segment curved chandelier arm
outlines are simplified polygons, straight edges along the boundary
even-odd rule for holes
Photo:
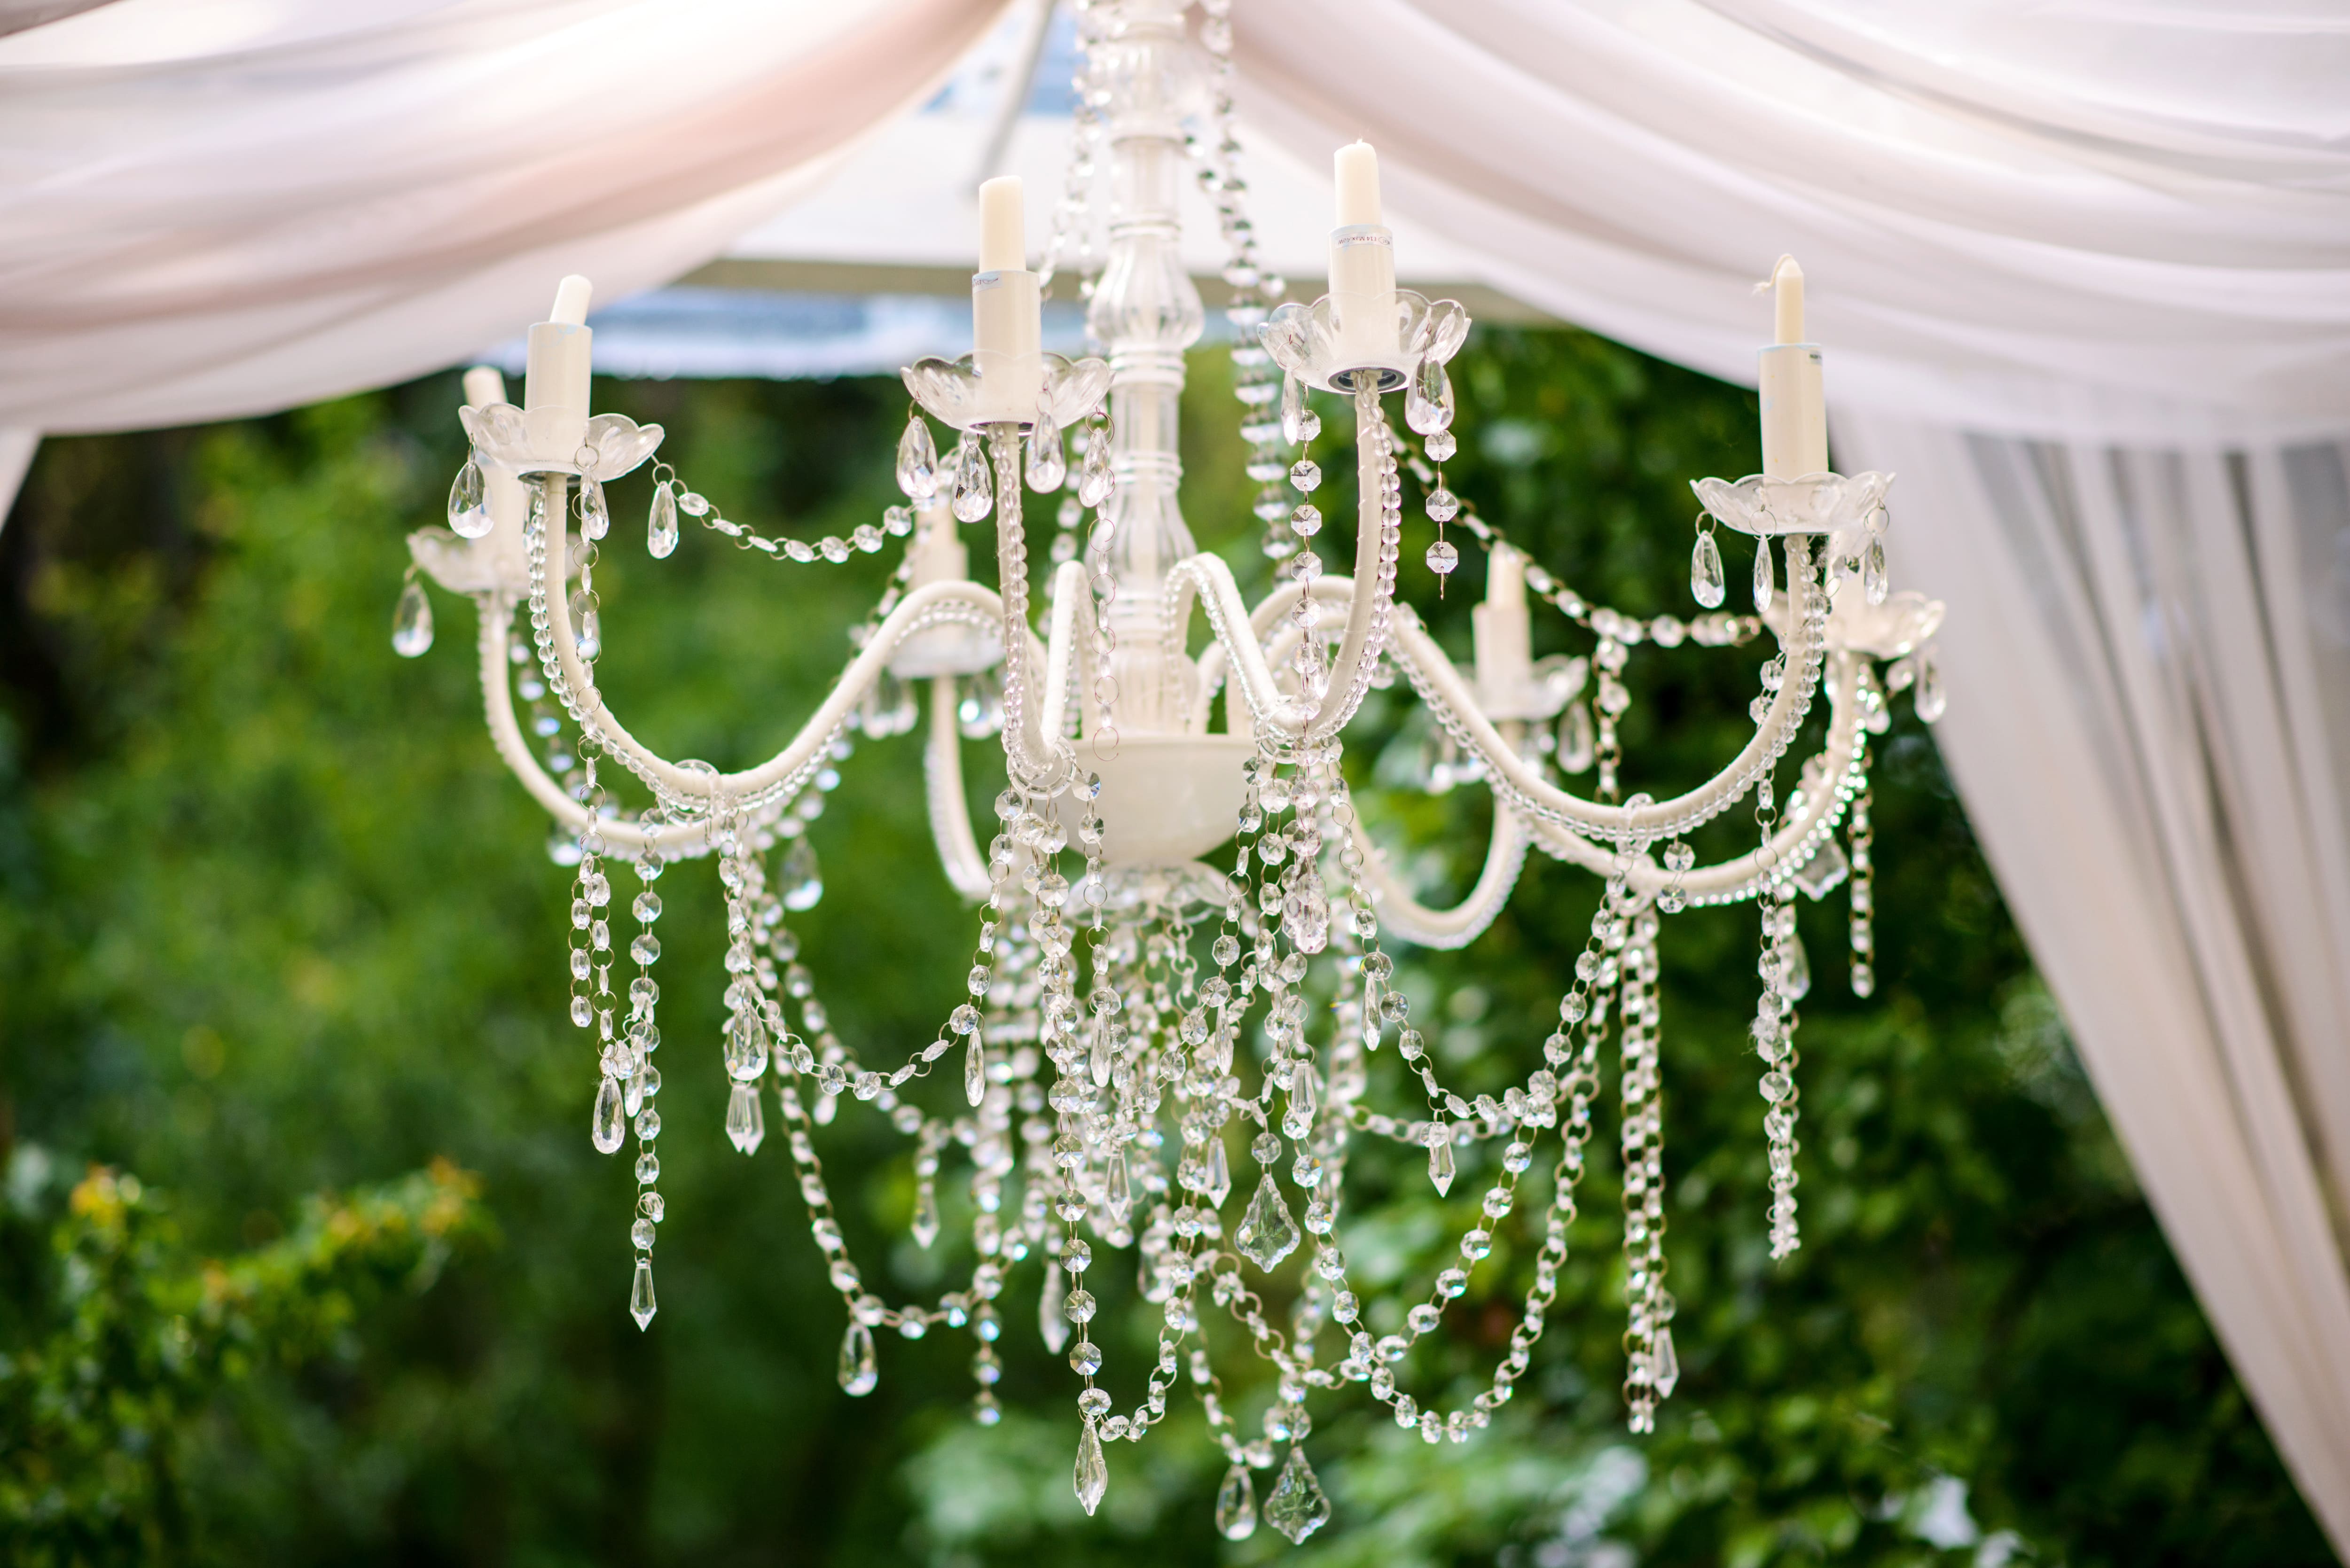
[[[1353,582],[1371,581],[1375,591],[1367,595],[1349,594],[1348,620],[1320,704],[1301,726],[1301,738],[1310,745],[1326,744],[1352,717],[1368,686],[1369,665],[1379,657],[1389,618],[1395,578],[1392,564],[1386,556],[1387,479],[1392,467],[1392,443],[1375,387],[1376,372],[1357,372],[1360,382],[1356,392],[1358,503],[1357,554]]]
[[[1014,786],[1035,796],[1055,794],[1076,774],[1074,747],[1057,727],[1066,709],[1067,687],[1056,649],[1075,647],[1064,641],[1063,604],[1074,619],[1076,595],[1061,595],[1051,624],[1055,641],[1051,649],[1040,649],[1028,620],[1028,584],[1023,515],[1020,431],[1016,425],[1000,424],[988,427],[995,473],[994,508],[997,521],[999,598],[1003,634],[1003,741],[1008,772]],[[1039,711],[1029,711],[1029,670],[1045,670],[1046,684]],[[1060,705],[1053,703],[1057,680]]]
[[[745,805],[785,793],[807,774],[887,667],[901,642],[917,631],[949,620],[996,617],[1003,607],[996,593],[968,580],[941,580],[911,590],[877,628],[818,708],[781,752],[755,767],[731,774],[684,769],[655,753],[632,736],[606,705],[578,650],[565,594],[546,593],[551,643],[577,716],[607,749],[664,797],[699,807],[723,798]],[[557,530],[546,530],[546,566],[536,568],[550,576],[563,569],[565,545]],[[548,514],[562,516],[564,476],[549,476]],[[1011,645],[1032,653],[1035,638],[1023,627]]]
[[[931,680],[931,714],[924,757],[928,815],[942,867],[953,889],[967,900],[984,899],[992,886],[973,833],[964,791],[955,683],[952,676],[938,676]]]
[[[591,814],[543,769],[520,730],[508,678],[506,650],[517,600],[507,593],[479,594],[479,659],[485,717],[496,752],[525,788],[562,827],[577,835],[589,825]],[[710,848],[704,823],[693,822],[648,827],[611,818],[597,823],[598,832],[610,846],[631,856],[650,849],[664,859],[692,857]]]
[[[1680,795],[1646,805],[1617,806],[1588,801],[1545,783],[1479,710],[1472,691],[1407,606],[1394,618],[1391,645],[1428,699],[1449,714],[1455,735],[1481,756],[1498,791],[1504,791],[1532,816],[1614,844],[1628,839],[1645,842],[1685,832],[1721,813],[1744,796],[1793,738],[1820,678],[1816,661],[1824,635],[1810,610],[1810,538],[1790,535],[1786,539],[1789,587],[1805,595],[1805,613],[1794,615],[1784,651],[1786,674],[1751,740],[1731,763],[1706,783]],[[1250,680],[1246,649],[1235,649],[1236,671]]]
[[[1370,836],[1358,810],[1352,818],[1349,833],[1363,860],[1359,876],[1371,893],[1383,929],[1405,940],[1431,949],[1449,950],[1465,947],[1483,932],[1504,907],[1521,875],[1531,840],[1520,816],[1496,796],[1492,836],[1480,878],[1461,903],[1451,909],[1432,909],[1416,900],[1389,870],[1383,855]]]
[[[1091,615],[1078,613],[1090,598],[1085,566],[1074,560],[1063,563],[1055,572],[1053,601],[1045,653],[1045,679],[1042,706],[1036,719],[1037,731],[1048,747],[1068,736],[1072,692],[1082,689],[1083,679],[1095,664]]]

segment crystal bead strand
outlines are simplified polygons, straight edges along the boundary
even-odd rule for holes
[[[1662,1285],[1667,1268],[1661,1167],[1662,1140],[1655,939],[1659,921],[1653,913],[1642,909],[1631,916],[1632,937],[1619,956],[1624,982],[1618,1025],[1621,1044],[1623,1114],[1621,1127],[1624,1225],[1623,1241],[1629,1314],[1625,1342],[1627,1367],[1625,1393],[1634,1433],[1653,1432],[1655,1400],[1670,1396],[1678,1378],[1678,1362],[1670,1334],[1671,1299]]]
[[[665,868],[659,856],[648,847],[633,864],[641,888],[630,909],[639,929],[629,953],[638,971],[630,984],[626,1047],[633,1070],[627,1080],[623,1108],[632,1120],[639,1143],[634,1175],[639,1189],[630,1238],[645,1266],[645,1310],[638,1319],[640,1329],[648,1326],[651,1314],[650,1257],[658,1225],[665,1218],[665,1201],[657,1186],[660,1168],[654,1141],[660,1127],[655,1101],[661,1086],[660,1073],[651,1059],[661,1041],[655,1016],[660,990],[650,972],[660,949],[652,929],[661,911],[661,900],[650,887]]]
[[[1849,898],[1850,987],[1854,996],[1865,999],[1872,995],[1875,988],[1873,915],[1874,911],[1873,829],[1869,814],[1873,798],[1865,782],[1852,802],[1847,834],[1850,877]]]
[[[724,1120],[725,1134],[738,1152],[754,1155],[764,1137],[763,1105],[757,1086],[768,1071],[772,1047],[754,972],[756,964],[751,876],[738,823],[728,811],[718,816],[713,837],[720,854],[719,878],[725,894],[728,944],[723,965],[729,979],[723,996],[727,1019],[723,1038],[723,1063],[729,1084],[729,1100]]]

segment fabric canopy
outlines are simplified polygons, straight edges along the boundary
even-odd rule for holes
[[[0,38],[0,424],[60,432],[173,424],[263,412],[436,370],[544,315],[556,277],[581,271],[609,300],[686,272],[779,208],[863,134],[931,89],[1002,8],[1002,0],[344,0],[329,5],[224,0],[120,0]]]

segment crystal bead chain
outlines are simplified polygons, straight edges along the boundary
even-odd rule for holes
[[[656,484],[649,538],[657,541],[668,537],[660,522],[669,508],[698,520],[708,530],[733,540],[739,548],[800,564],[821,561],[837,566],[858,554],[878,554],[888,536],[905,537],[912,532],[914,520],[910,508],[898,504],[885,509],[882,524],[860,524],[847,539],[828,535],[814,544],[795,538],[773,538],[724,516],[719,506],[699,493],[680,489],[677,472],[665,462],[655,460],[651,472]],[[667,549],[654,548],[656,556],[668,554]]]
[[[1623,1233],[1628,1316],[1624,1343],[1627,1366],[1624,1393],[1634,1433],[1653,1432],[1655,1400],[1670,1396],[1679,1377],[1678,1360],[1669,1327],[1674,1304],[1663,1283],[1667,1269],[1661,1161],[1662,1150],[1656,938],[1659,921],[1645,908],[1631,915],[1632,937],[1620,956],[1623,976],[1618,1030],[1621,1045],[1623,1112],[1621,1125]]]
[[[1849,902],[1850,986],[1854,996],[1865,999],[1872,995],[1876,986],[1873,921],[1874,901],[1873,830],[1870,815],[1873,797],[1864,783],[1851,805],[1848,832],[1850,875]]]

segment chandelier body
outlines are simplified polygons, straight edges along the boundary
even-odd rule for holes
[[[1930,718],[1941,701],[1929,646],[1942,607],[1886,587],[1882,475],[1834,475],[1809,433],[1820,356],[1786,326],[1765,357],[1765,472],[1702,483],[1691,587],[1709,614],[1638,619],[1586,601],[1521,555],[1442,484],[1465,311],[1394,288],[1391,234],[1342,211],[1326,297],[1274,307],[1281,284],[1258,269],[1232,161],[1228,7],[1212,4],[1196,46],[1175,0],[1099,0],[1087,9],[1073,175],[1044,274],[982,254],[973,356],[907,369],[915,400],[961,439],[942,454],[918,414],[898,452],[908,504],[844,540],[770,539],[734,523],[658,462],[647,544],[663,557],[693,519],[747,550],[815,569],[908,541],[845,671],[787,746],[740,773],[660,756],[631,736],[598,689],[597,554],[611,525],[601,485],[653,458],[661,431],[589,410],[584,286],[533,331],[524,406],[476,370],[462,414],[474,450],[451,497],[452,529],[413,535],[416,566],[479,603],[482,689],[497,752],[557,824],[557,857],[573,863],[572,1018],[595,1044],[597,1147],[637,1139],[632,1312],[649,1324],[660,1220],[657,879],[670,860],[714,853],[727,899],[727,1134],[747,1154],[761,1147],[773,1095],[818,1249],[847,1309],[839,1377],[853,1395],[876,1384],[876,1333],[972,1332],[978,1418],[997,1419],[999,1298],[1021,1267],[1042,1271],[1039,1330],[1079,1383],[1076,1492],[1089,1512],[1103,1496],[1115,1444],[1144,1440],[1188,1379],[1231,1463],[1216,1516],[1234,1539],[1263,1521],[1300,1542],[1330,1513],[1305,1452],[1311,1398],[1357,1383],[1430,1441],[1468,1439],[1513,1393],[1554,1302],[1608,1047],[1619,1057],[1629,1422],[1646,1431],[1679,1377],[1664,1249],[1657,947],[1663,918],[1692,903],[1757,901],[1759,992],[1752,1033],[1773,1176],[1773,1254],[1795,1249],[1795,1004],[1810,983],[1792,901],[1851,882],[1854,990],[1872,986],[1866,742],[1905,683]],[[790,924],[822,895],[806,833],[851,746],[912,729],[925,687],[928,813],[947,880],[983,912],[964,1002],[905,1060],[868,1062],[835,1033]],[[1500,1097],[1447,1089],[1416,1030],[1387,943],[1463,947],[1494,919],[1534,849],[1602,877],[1606,893],[1548,1034]],[[1232,244],[1236,384],[1279,585],[1252,607],[1221,557],[1197,550],[1179,504],[1178,402],[1205,311],[1180,257],[1177,195],[1187,169],[1208,187]],[[1479,879],[1456,907],[1430,908],[1388,867],[1341,770],[1345,730],[1369,689],[1401,675],[1444,739],[1449,768],[1492,789],[1494,824]],[[1742,647],[1769,632],[1749,742],[1711,779],[1676,797],[1617,799],[1625,665],[1640,644]],[[915,1242],[941,1244],[941,1184],[967,1165],[969,1282],[931,1303],[887,1303],[848,1253],[816,1145],[846,1099],[881,1114],[913,1144]],[[1347,1158],[1364,1137],[1422,1154],[1439,1196],[1473,1169],[1482,1197],[1457,1205],[1458,1254],[1415,1295],[1376,1303],[1356,1290],[1342,1247]],[[1488,551],[1472,667],[1458,669],[1397,593],[1405,479]],[[1446,1412],[1409,1392],[1409,1354],[1497,1251],[1526,1284],[1508,1348],[1474,1399]],[[1097,1248],[1130,1252],[1159,1344],[1127,1411],[1113,1407],[1088,1281]],[[1351,570],[1326,568],[1312,389],[1353,414],[1357,487]],[[1087,325],[1103,358],[1068,363],[1036,348],[1035,302],[1071,248],[1091,277]],[[965,806],[962,741],[997,729],[1008,777],[984,850]],[[1024,494],[1064,486],[1041,636],[1031,610]],[[1252,1431],[1225,1405],[1220,1371],[1243,1346],[1274,1368],[1274,1400]],[[1757,537],[1756,614],[1727,615],[1714,522]],[[1759,826],[1752,849],[1700,867],[1686,835],[1747,801]],[[1589,658],[1532,658],[1530,592],[1592,635]],[[1367,1057],[1395,1049],[1424,1105],[1372,1106]],[[1825,739],[1783,799],[1774,774],[1825,690]],[[972,582],[956,526],[993,515],[997,584]],[[1086,196],[1098,158],[1109,193],[1106,254],[1094,273]],[[430,644],[429,611],[411,580],[394,641],[406,653]],[[634,869],[634,939],[620,952],[613,863]],[[653,797],[631,813],[608,795],[615,763]],[[1062,443],[1071,426],[1088,437],[1073,473]],[[1410,436],[1390,426],[1384,400],[1399,394]],[[1260,1510],[1252,1475],[1280,1465]]]

